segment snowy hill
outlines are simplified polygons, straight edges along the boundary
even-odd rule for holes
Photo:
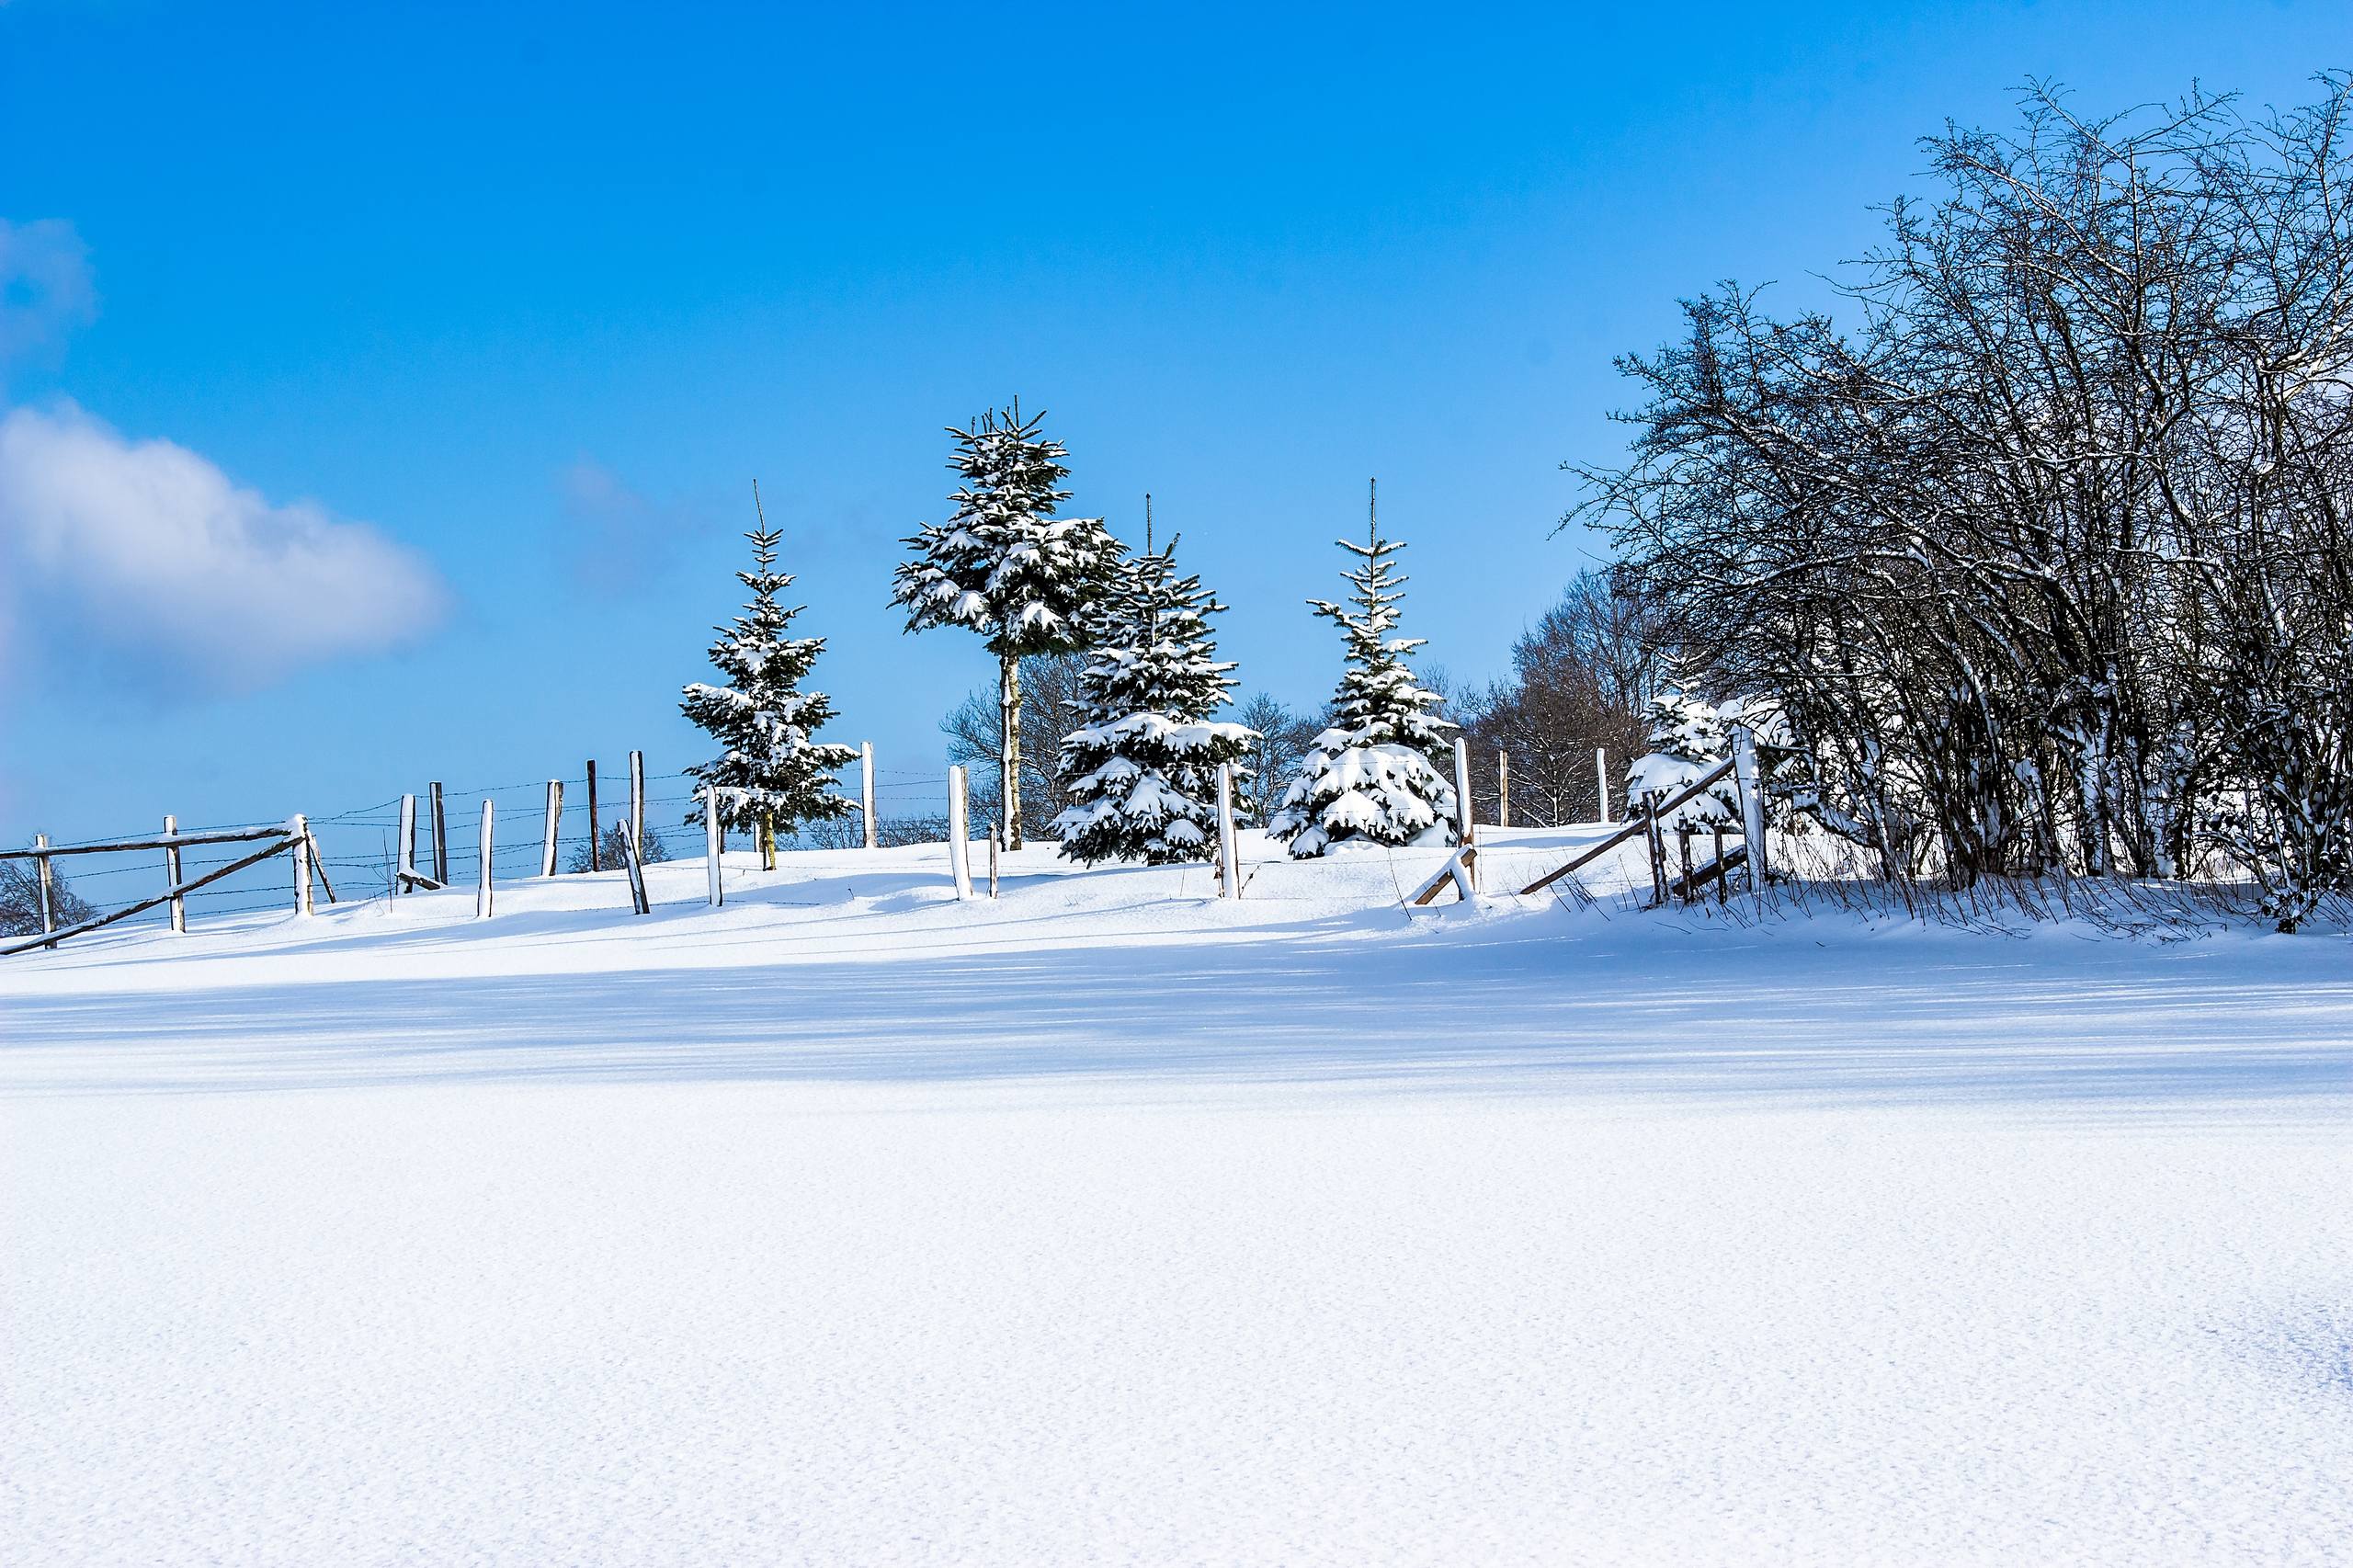
[[[613,874],[501,885],[495,918],[475,921],[471,890],[87,942],[0,963],[0,1562],[1164,1562],[2331,1561],[2353,1533],[2353,987],[2338,941],[2235,936],[2155,947],[2053,928],[2019,940],[1828,920],[1734,924],[1529,900],[1401,909],[1442,853],[1364,854],[1293,866],[1260,844],[1246,898],[1218,901],[1206,868],[1070,869],[1044,848],[1008,858],[1002,898],[955,903],[938,846],[731,860],[727,907],[707,909],[699,861],[651,867],[652,916],[633,916]],[[1539,870],[1577,833],[1519,835]]]

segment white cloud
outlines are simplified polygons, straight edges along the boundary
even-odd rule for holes
[[[0,362],[55,344],[73,327],[95,316],[97,297],[85,245],[71,223],[55,219],[17,223],[0,218]]]
[[[45,410],[17,408],[0,418],[0,616],[61,650],[89,650],[168,690],[250,689],[320,660],[386,650],[428,631],[446,612],[448,591],[426,560],[365,524],[338,520],[310,501],[274,505],[197,453],[165,440],[131,441],[68,402]]]
[[[613,470],[585,454],[558,473],[557,485],[566,538],[563,556],[578,584],[601,597],[621,598],[668,574],[686,549],[710,530],[697,510],[678,500],[656,501],[636,489]]]

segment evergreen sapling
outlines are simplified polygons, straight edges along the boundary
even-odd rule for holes
[[[1202,859],[1215,839],[1215,777],[1221,763],[1243,769],[1256,733],[1243,725],[1209,719],[1231,696],[1233,664],[1217,661],[1208,619],[1224,609],[1194,576],[1178,577],[1173,561],[1174,543],[1154,552],[1147,524],[1147,551],[1129,562],[1125,584],[1097,611],[1097,645],[1081,681],[1088,720],[1063,743],[1063,774],[1070,804],[1054,820],[1063,856],[1089,864],[1120,858],[1158,865]]]
[[[774,569],[779,530],[767,528],[761,509],[757,528],[745,536],[753,543],[754,569],[736,575],[753,595],[745,610],[710,647],[710,659],[727,685],[690,684],[683,688],[682,712],[725,748],[718,757],[686,769],[701,785],[716,786],[722,827],[754,831],[767,869],[774,869],[776,838],[807,823],[844,817],[855,808],[835,793],[835,771],[858,757],[855,747],[816,741],[815,734],[834,715],[826,695],[799,688],[824,647],[824,639],[790,637],[788,628],[803,607],[784,608],[777,597],[794,579]],[[699,789],[688,822],[699,824],[704,817]]]
[[[1449,778],[1451,724],[1432,715],[1439,696],[1415,681],[1407,658],[1425,640],[1391,635],[1400,619],[1404,577],[1394,574],[1392,559],[1404,546],[1380,537],[1375,514],[1364,545],[1337,541],[1359,561],[1345,576],[1355,585],[1347,605],[1309,600],[1315,612],[1342,629],[1347,663],[1333,702],[1331,722],[1316,738],[1268,827],[1299,858],[1313,858],[1343,845],[1445,846],[1457,841],[1455,791]]]

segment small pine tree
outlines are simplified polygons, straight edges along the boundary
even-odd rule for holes
[[[1155,552],[1151,547],[1148,519],[1146,551],[1130,560],[1125,585],[1099,609],[1099,642],[1081,682],[1088,721],[1063,742],[1063,772],[1071,803],[1054,821],[1064,856],[1089,864],[1118,858],[1154,864],[1202,859],[1215,832],[1215,779],[1221,763],[1242,768],[1256,733],[1243,725],[1208,719],[1230,699],[1233,665],[1217,661],[1208,619],[1224,609],[1194,576],[1177,577],[1172,558],[1176,541]]]
[[[1369,525],[1367,545],[1337,541],[1361,562],[1345,575],[1355,586],[1348,608],[1329,601],[1309,600],[1317,614],[1341,627],[1347,661],[1335,696],[1330,724],[1317,737],[1268,826],[1301,858],[1321,856],[1335,846],[1356,843],[1398,846],[1447,845],[1456,841],[1455,790],[1438,759],[1450,750],[1444,732],[1455,726],[1432,715],[1440,697],[1416,682],[1407,659],[1425,640],[1390,635],[1399,622],[1404,578],[1394,574],[1391,560],[1403,545],[1379,536],[1376,514]]]
[[[798,687],[824,648],[824,639],[790,637],[787,630],[802,607],[783,608],[777,597],[794,579],[773,569],[780,530],[768,528],[754,486],[757,527],[745,536],[753,543],[755,569],[735,574],[753,596],[732,627],[721,628],[709,657],[729,685],[690,684],[683,688],[682,712],[726,748],[719,757],[686,769],[699,784],[718,787],[722,827],[756,831],[766,866],[773,869],[776,836],[795,831],[801,823],[844,817],[855,808],[834,792],[836,770],[857,758],[855,748],[815,741],[814,735],[834,715],[827,697]],[[703,822],[700,797],[686,819],[692,824]]]
[[[978,632],[999,662],[1000,769],[1003,812],[1011,847],[1020,846],[1021,658],[1081,651],[1089,646],[1089,612],[1108,591],[1120,550],[1099,518],[1057,518],[1053,513],[1071,493],[1058,487],[1068,473],[1062,444],[1040,436],[1040,417],[1021,418],[1017,405],[1002,415],[992,411],[965,429],[949,428],[956,448],[949,465],[962,482],[950,497],[957,509],[946,524],[924,526],[905,542],[917,557],[896,567],[892,599],[907,611],[907,631],[958,625]]]
[[[1685,790],[1731,754],[1728,719],[1736,720],[1741,710],[1737,702],[1721,709],[1670,687],[1653,698],[1646,710],[1647,752],[1630,764],[1621,789],[1630,811],[1649,793],[1663,801]],[[1669,827],[1705,827],[1741,820],[1736,790],[1725,780],[1687,802],[1662,819]]]

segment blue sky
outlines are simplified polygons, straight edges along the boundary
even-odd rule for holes
[[[333,812],[424,783],[540,779],[642,745],[660,773],[698,755],[675,698],[735,601],[752,479],[761,482],[849,742],[872,738],[889,767],[938,761],[939,714],[990,671],[968,635],[904,636],[886,597],[902,536],[945,512],[944,426],[1018,394],[1071,449],[1076,505],[1137,538],[1147,488],[1184,559],[1230,602],[1222,642],[1248,688],[1313,704],[1330,689],[1337,645],[1301,602],[1337,586],[1335,534],[1360,528],[1367,475],[1381,477],[1384,520],[1412,543],[1409,626],[1457,677],[1485,678],[1597,545],[1551,529],[1574,494],[1558,463],[1615,450],[1613,356],[1671,332],[1675,300],[1722,278],[1780,282],[1785,302],[1873,237],[1871,204],[1925,186],[1915,140],[1947,119],[1999,122],[2023,77],[2055,76],[2099,108],[2211,86],[2289,102],[2320,67],[2353,62],[2343,6],[2027,6],[1470,9],[788,8],[195,6],[0,2],[0,400],[24,441],[0,484],[78,452],[136,517],[151,485],[234,484],[256,528],[325,529],[332,559],[272,598],[232,565],[109,596],[84,538],[1,539],[0,837]]]

